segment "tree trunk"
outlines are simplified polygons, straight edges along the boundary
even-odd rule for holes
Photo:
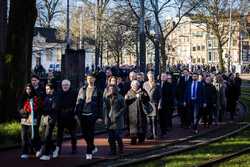
[[[7,38],[7,45],[5,57],[6,69],[5,73],[6,75],[4,81],[4,89],[3,96],[5,97],[4,101],[3,110],[8,112],[8,120],[13,118],[17,113],[16,108],[17,100],[21,94],[25,84],[26,84],[30,77],[31,67],[32,50],[33,30],[37,15],[36,6],[36,0],[27,0],[23,1],[11,0],[10,3],[10,9],[8,29]]]
[[[3,95],[4,73],[4,61],[3,57],[6,47],[6,43],[7,21],[7,0],[0,0],[0,107],[0,122],[2,122],[7,118],[5,110],[2,110],[3,102]]]
[[[166,50],[166,44],[165,40],[161,39],[160,43],[161,43],[160,47],[161,55],[161,62],[162,60],[161,64],[162,62],[161,68],[161,72],[166,72],[166,63],[167,59]]]
[[[218,42],[218,49],[219,63],[219,69],[221,72],[225,72],[225,69],[223,57],[223,47],[221,43],[222,42]]]

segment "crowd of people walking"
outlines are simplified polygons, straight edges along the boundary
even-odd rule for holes
[[[43,160],[49,160],[60,156],[65,131],[69,132],[71,137],[72,153],[77,153],[77,137],[76,139],[77,126],[79,125],[83,137],[87,144],[87,148],[85,158],[90,160],[98,150],[94,143],[96,122],[104,123],[107,129],[108,139],[111,155],[123,154],[124,147],[123,142],[123,136],[128,131],[128,136],[131,140],[131,145],[142,144],[147,139],[151,140],[167,137],[169,131],[173,129],[173,124],[172,119],[174,114],[178,114],[181,128],[186,129],[192,129],[195,134],[199,133],[199,126],[203,126],[208,128],[214,123],[222,122],[225,118],[226,112],[230,112],[230,118],[233,122],[236,114],[236,108],[240,95],[241,80],[239,74],[229,73],[217,73],[206,70],[190,71],[186,67],[176,73],[167,72],[155,77],[154,71],[150,70],[146,74],[130,70],[127,74],[123,73],[119,70],[108,68],[97,73],[89,73],[82,79],[86,82],[78,89],[72,87],[70,80],[66,79],[62,80],[59,85],[54,81],[51,72],[44,87],[40,82],[39,77],[34,74],[31,78],[31,82],[25,86],[23,94],[20,98],[18,105],[18,110],[21,120],[21,136],[22,142],[21,159],[27,159],[32,154]],[[57,137],[53,141],[53,135]]]

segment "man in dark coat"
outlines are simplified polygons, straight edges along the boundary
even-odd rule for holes
[[[172,76],[171,74],[167,74],[167,80],[164,84],[161,91],[161,105],[160,105],[162,109],[160,114],[161,124],[160,122],[161,128],[161,130],[163,135],[166,134],[167,130],[170,130],[172,127],[172,118],[173,112],[175,108],[176,103],[175,90],[175,86],[172,82]]]
[[[193,124],[193,128],[195,133],[198,133],[198,127],[199,121],[201,117],[201,108],[203,108],[207,106],[205,97],[205,93],[204,88],[201,82],[198,81],[198,75],[197,73],[193,73],[192,76],[192,81],[188,83],[188,84],[185,91],[185,99],[184,106],[187,106],[189,110],[190,120],[189,122]]]
[[[150,111],[148,110],[149,106],[149,97],[146,91],[140,88],[140,84],[137,80],[133,80],[131,83],[131,88],[128,92],[125,97],[126,103],[128,107],[129,123],[129,129],[131,140],[131,144],[136,144],[138,138],[138,143],[143,143],[145,139],[146,132],[147,126],[147,114],[153,110]]]
[[[184,69],[183,72],[183,76],[180,77],[177,82],[176,93],[177,106],[177,110],[181,119],[181,127],[184,128],[188,128],[188,111],[186,107],[184,107],[185,95],[185,91],[186,87],[191,80],[192,80],[187,69]]]
[[[227,98],[227,109],[229,113],[230,111],[230,116],[232,122],[234,119],[236,108],[238,97],[238,93],[237,86],[234,79],[234,75],[232,74],[230,74],[229,77],[227,84],[226,96]]]
[[[207,78],[206,76],[204,88],[205,89],[206,101],[207,105],[203,110],[203,116],[204,126],[205,126],[209,127],[212,123],[213,119],[213,113],[215,113],[214,110],[216,110],[217,100],[217,92],[215,87],[212,83],[212,81],[211,77],[208,76]]]
[[[126,94],[131,88],[131,83],[133,80],[137,80],[137,76],[136,72],[132,71],[129,73],[129,81],[125,82],[124,86],[124,90]]]
[[[236,73],[235,79],[234,79],[237,91],[237,99],[238,101],[241,94],[241,85],[242,81],[239,75],[239,73]]]
[[[76,145],[77,143],[75,133],[76,127],[76,123],[74,110],[76,99],[76,94],[71,88],[71,84],[69,80],[63,80],[61,86],[62,84],[62,91],[58,93],[57,98],[56,104],[57,118],[57,144],[55,151],[53,153],[53,157],[55,158],[59,156],[63,139],[64,129],[68,129],[71,136],[72,152],[73,153],[77,152],[76,151]]]
[[[46,94],[45,92],[45,88],[41,86],[43,85],[40,84],[40,80],[39,76],[35,75],[32,75],[31,78],[31,83],[34,89],[36,94],[40,99],[43,103]]]

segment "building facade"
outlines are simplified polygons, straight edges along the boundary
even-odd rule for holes
[[[56,71],[60,71],[61,69],[61,58],[65,51],[66,45],[65,43],[57,39],[56,34],[56,29],[50,28],[45,28],[35,27],[34,32],[33,40],[32,57],[32,69],[34,69],[36,65],[37,65],[41,64],[46,71],[47,72],[50,70]]]
[[[218,47],[218,42],[215,36],[208,28],[206,24],[195,21],[190,18],[192,17],[184,17],[178,27],[172,32],[168,38],[168,43],[167,48],[170,59],[172,59],[171,64],[197,64],[201,65],[204,64],[217,65],[219,64]],[[239,22],[235,22],[231,24],[233,24],[235,28],[232,34],[231,45],[229,45],[229,41],[224,44],[223,49],[223,58],[226,66],[229,60],[231,65],[248,64],[250,63],[248,59],[243,56],[241,51],[248,52],[243,50],[245,46],[242,49],[241,47],[244,43],[248,43],[247,41],[241,38],[241,31]],[[168,18],[167,20],[171,19],[175,21],[175,18]],[[229,53],[230,51],[230,57],[228,58]]]

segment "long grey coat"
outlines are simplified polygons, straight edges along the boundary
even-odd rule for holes
[[[161,92],[160,85],[155,84],[153,87],[151,87],[148,81],[144,83],[143,86],[143,87],[148,94],[150,99],[150,103],[153,107],[153,112],[148,115],[149,116],[155,116],[157,115],[157,111],[159,103],[161,96]]]
[[[103,105],[104,111],[104,117],[105,123],[108,129],[114,130],[119,129],[123,129],[124,127],[124,113],[126,109],[125,101],[123,97],[119,94],[116,95],[112,97],[113,96],[110,96],[104,97]]]
[[[144,90],[142,90],[138,92],[132,91],[134,90],[130,89],[127,94],[126,103],[128,107],[129,123],[130,136],[135,136],[135,138],[138,134],[145,133],[146,133],[147,125],[147,111],[145,111],[145,105],[147,105],[149,101],[149,97],[146,91]],[[135,97],[137,93],[139,94],[139,97]]]
[[[227,86],[226,85],[223,81],[223,83],[216,83],[218,82],[214,83],[215,88],[216,86],[217,94],[217,110],[225,110],[226,106],[227,106],[226,91]]]

